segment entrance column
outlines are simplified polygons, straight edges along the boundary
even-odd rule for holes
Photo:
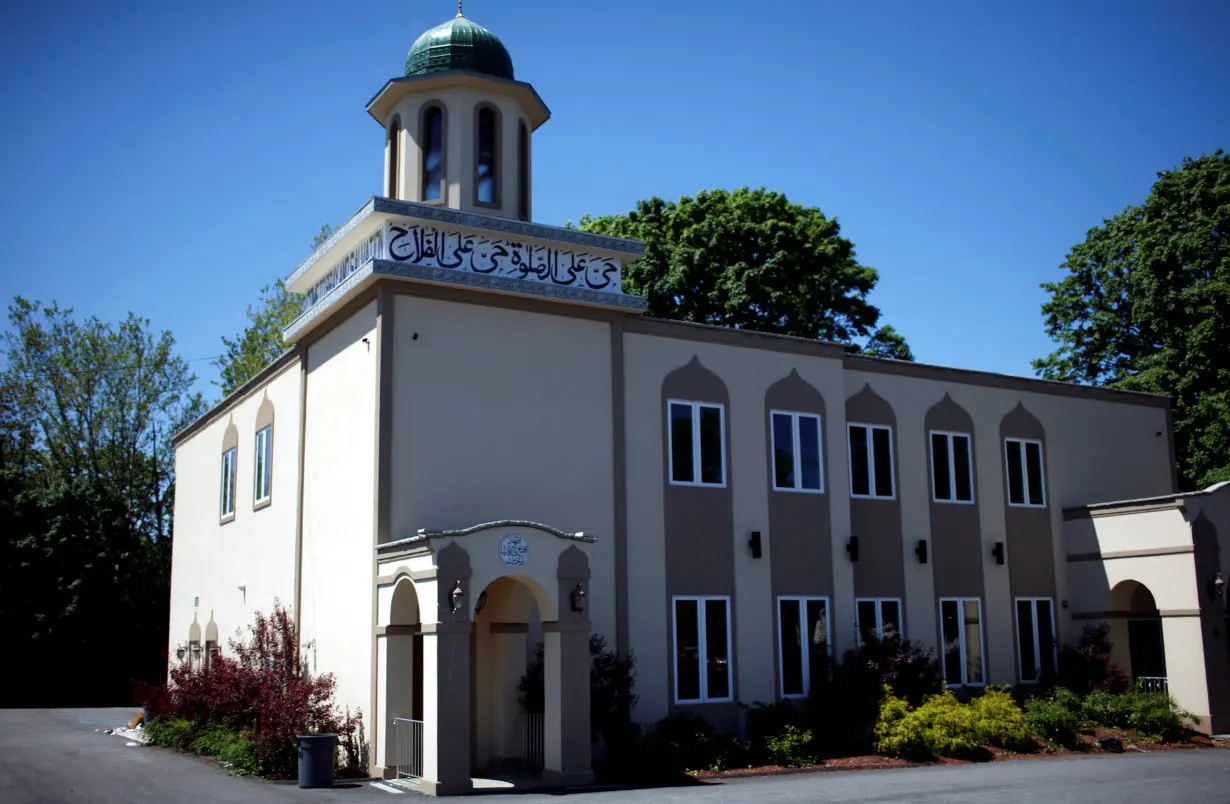
[[[544,725],[544,781],[564,785],[582,785],[592,782],[592,747],[590,727],[590,675],[591,661],[589,653],[590,622],[588,612],[589,569],[586,555],[573,546],[560,555],[557,573],[559,588],[557,621],[543,623],[545,708]]]
[[[470,582],[471,574],[469,554],[453,543],[437,555],[437,576],[435,580],[436,623],[424,622],[422,629],[423,671],[424,768],[421,790],[428,795],[455,795],[471,792],[471,680],[470,667],[471,657]],[[462,594],[459,598],[453,594],[459,585]]]

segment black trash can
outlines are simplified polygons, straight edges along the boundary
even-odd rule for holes
[[[314,734],[312,735],[298,735],[296,739],[298,751],[298,788],[327,788],[333,786],[334,774],[335,751],[338,741],[338,734]]]

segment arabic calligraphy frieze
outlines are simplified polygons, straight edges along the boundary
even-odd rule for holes
[[[389,260],[482,274],[548,283],[559,286],[579,288],[622,295],[621,266],[619,261],[586,253],[498,238],[494,238],[409,223],[390,223],[386,237]]]

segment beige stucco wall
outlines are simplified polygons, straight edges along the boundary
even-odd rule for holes
[[[453,529],[506,519],[531,520],[563,531],[591,533],[598,541],[586,547],[593,575],[589,603],[594,630],[615,643],[611,327],[603,322],[398,295],[395,300],[390,535],[393,540],[409,537],[421,528]],[[463,544],[472,555],[476,595],[484,569],[499,559],[493,547],[484,552]]]
[[[723,380],[729,393],[727,465],[733,498],[734,530],[728,541],[713,548],[734,550],[736,591],[732,604],[735,641],[735,695],[739,701],[773,701],[777,687],[773,656],[775,619],[770,572],[773,537],[768,531],[768,467],[766,459],[765,394],[770,386],[787,377],[793,368],[825,397],[828,413],[823,426],[826,445],[845,445],[842,364],[838,361],[630,333],[624,340],[627,469],[629,641],[638,658],[638,719],[648,723],[667,715],[672,699],[667,670],[672,660],[665,572],[663,417],[661,390],[665,376],[695,358]],[[831,509],[835,574],[832,605],[837,649],[850,647],[853,624],[853,581],[844,547],[849,530],[848,495],[833,494]],[[846,460],[828,461],[827,489],[848,489]],[[746,544],[750,531],[763,533],[763,558],[752,559]]]
[[[408,96],[398,103],[389,119],[399,115],[402,125],[399,169],[400,192],[395,196],[386,185],[388,196],[421,202],[422,152],[418,140],[421,111],[429,104],[438,103],[445,108],[445,174],[448,190],[446,201],[447,207],[506,217],[517,217],[518,183],[518,125],[526,116],[516,101],[494,93],[465,88],[455,88]],[[493,105],[499,112],[498,164],[499,186],[497,205],[477,205],[474,200],[476,155],[475,151],[477,107],[483,103]],[[527,126],[527,153],[532,166],[532,135]],[[388,149],[386,144],[384,176],[388,175]]]
[[[370,712],[373,587],[373,561],[376,423],[376,372],[378,351],[374,302],[352,315],[308,348],[307,407],[303,516],[302,581],[302,639],[315,645],[308,652],[309,667],[318,672],[336,675],[338,705]]]
[[[170,655],[188,640],[189,627],[196,616],[204,639],[207,622],[214,618],[223,651],[229,652],[229,640],[251,623],[254,611],[269,612],[276,598],[286,606],[293,606],[295,539],[297,509],[300,372],[299,364],[293,361],[177,447],[169,642]],[[267,399],[274,409],[271,500],[270,505],[254,510],[255,435],[258,410]],[[220,522],[220,489],[222,442],[227,428],[233,424],[238,432],[235,517],[225,525]]]

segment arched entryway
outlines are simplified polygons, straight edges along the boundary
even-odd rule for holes
[[[378,730],[382,744],[377,748],[381,764],[397,768],[400,774],[413,778],[423,774],[422,727],[424,715],[423,648],[418,590],[409,575],[400,576],[393,587],[388,613],[388,624],[377,631],[378,666],[386,669],[378,696],[379,720],[385,727]]]
[[[544,736],[542,703],[532,691],[529,695],[519,689],[542,641],[542,612],[548,604],[547,594],[537,583],[525,577],[500,576],[480,592],[474,606],[471,674],[473,762],[472,772],[476,774],[536,774],[543,769]]]
[[[538,765],[543,781],[568,786],[591,781],[589,610],[592,600],[588,549],[595,539],[584,533],[566,533],[537,523],[507,520],[456,530],[423,530],[419,536],[378,549],[376,585],[376,721],[380,730],[374,766],[385,776],[417,778],[422,792],[439,796],[471,792],[473,775]],[[542,699],[539,732],[527,739],[518,686],[538,645],[542,645]],[[423,737],[413,739],[415,772],[407,773],[395,726],[401,717],[415,722]]]
[[[1164,687],[1167,674],[1162,619],[1153,595],[1145,585],[1133,580],[1125,580],[1116,585],[1110,592],[1111,609],[1116,615],[1111,627],[1111,638],[1115,645],[1115,658],[1122,668],[1128,671],[1134,680],[1148,688],[1154,687],[1161,691]]]

